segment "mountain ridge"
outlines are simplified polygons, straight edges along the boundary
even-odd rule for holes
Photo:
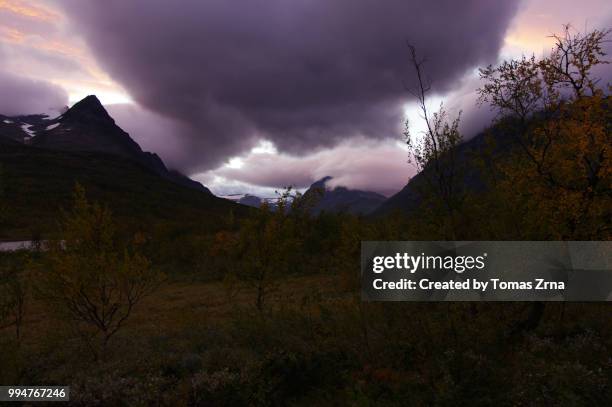
[[[495,124],[477,134],[473,137],[464,141],[455,147],[456,161],[456,166],[462,168],[462,182],[456,186],[467,191],[481,191],[485,189],[482,172],[472,161],[471,156],[475,153],[479,153],[488,148],[493,148],[489,153],[494,157],[506,154],[516,146],[515,138],[508,135],[501,124]],[[372,217],[386,216],[396,212],[407,214],[417,211],[422,202],[422,196],[418,189],[425,185],[427,175],[431,168],[427,167],[410,179],[402,189],[390,197],[375,210],[368,215]]]
[[[47,115],[36,115],[9,117],[4,116],[0,128],[0,133],[13,140],[21,141],[34,147],[71,152],[95,152],[109,154],[131,159],[150,171],[174,183],[212,195],[209,189],[176,170],[168,169],[159,156],[155,153],[144,151],[124,130],[119,127],[95,95],[89,95],[76,103],[56,118],[46,119]]]
[[[312,213],[316,215],[322,212],[346,212],[358,215],[367,215],[377,209],[387,198],[379,193],[368,191],[350,189],[343,186],[337,186],[333,188],[329,188],[326,184],[334,178],[331,176],[327,176],[315,181],[303,195],[304,199],[311,200],[315,203],[312,209]]]

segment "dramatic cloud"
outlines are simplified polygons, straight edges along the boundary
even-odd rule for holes
[[[86,39],[101,66],[128,91],[135,101],[151,111],[168,117],[181,125],[176,127],[171,143],[182,143],[182,169],[193,171],[214,168],[230,157],[247,151],[261,139],[272,140],[282,153],[303,154],[357,136],[372,139],[396,138],[402,125],[403,104],[406,100],[405,82],[411,78],[405,41],[413,43],[428,58],[428,72],[438,93],[448,91],[473,66],[495,60],[507,27],[516,10],[516,1],[493,2],[486,0],[424,2],[397,0],[379,2],[360,0],[270,0],[263,2],[243,0],[186,0],[179,3],[157,0],[114,0],[91,2],[60,0],[65,11]]]
[[[273,189],[291,185],[298,188],[307,188],[315,181],[332,174],[334,178],[328,185],[333,186],[344,186],[354,189],[371,190],[386,195],[390,195],[403,187],[415,170],[407,162],[407,152],[397,142],[389,140],[376,142],[362,138],[354,138],[345,141],[332,149],[328,149],[300,158],[280,153],[255,151],[222,168],[210,173],[201,174],[198,178],[210,186],[215,193],[224,194],[244,191],[244,187],[239,185],[235,192],[232,188],[226,189],[225,184],[227,180],[234,180],[245,184]]]
[[[477,89],[483,87],[483,82],[476,73],[461,80],[459,88],[450,94],[445,102],[445,105],[451,115],[456,116],[461,110],[460,130],[464,139],[468,140],[476,136],[485,128],[491,125],[496,116],[496,112],[487,104],[481,105],[478,102],[478,96]]]
[[[47,113],[52,109],[58,110],[67,105],[68,101],[68,95],[63,89],[55,85],[42,81],[37,81],[0,71],[0,114],[9,116],[14,115]]]
[[[120,128],[131,134],[129,135],[146,151],[154,152],[160,155],[166,165],[172,168],[179,168],[180,162],[184,145],[180,141],[176,142],[174,139],[185,132],[181,129],[182,125],[174,120],[159,115],[146,110],[135,104],[112,104],[104,106]]]
[[[68,104],[68,97],[66,92],[60,87],[43,80],[36,80],[14,74],[6,69],[7,61],[9,56],[5,46],[0,40],[0,114],[9,116],[26,114],[47,113],[51,109],[59,110]],[[0,4],[0,23],[2,20],[3,4]]]

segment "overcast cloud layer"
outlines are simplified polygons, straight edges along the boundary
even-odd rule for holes
[[[9,116],[14,115],[48,113],[51,110],[57,111],[67,105],[68,101],[68,95],[61,87],[42,81],[28,79],[0,70],[0,113]]]
[[[307,188],[315,181],[331,174],[335,176],[327,185],[331,187],[349,185],[352,189],[369,190],[389,196],[403,187],[414,173],[414,169],[407,163],[407,155],[404,149],[398,147],[395,141],[376,142],[360,139],[353,139],[349,142],[345,142],[333,149],[321,151],[301,158],[271,153],[250,153],[242,160],[240,168],[226,167],[214,172],[218,176],[256,186],[293,186],[299,188]]]
[[[439,93],[453,88],[466,71],[475,66],[495,61],[506,30],[516,8],[516,1],[493,2],[486,0],[419,2],[392,0],[382,2],[346,0],[269,0],[262,2],[243,0],[185,0],[178,3],[158,0],[113,0],[94,2],[60,0],[71,20],[85,37],[99,64],[145,108],[169,118],[176,125],[173,151],[158,151],[186,172],[194,172],[215,168],[230,157],[245,152],[261,138],[271,140],[280,151],[300,155],[357,136],[373,139],[399,136],[406,93],[403,84],[411,78],[405,42],[410,40],[428,59],[428,73]]]

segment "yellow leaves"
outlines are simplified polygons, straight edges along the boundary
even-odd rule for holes
[[[504,176],[504,180],[499,187],[508,200],[518,207],[524,208],[525,217],[522,221],[523,227],[538,238],[553,239],[571,239],[604,238],[598,231],[601,222],[605,221],[606,203],[610,212],[609,200],[611,173],[609,157],[610,136],[602,109],[603,99],[596,97],[585,97],[580,100],[566,106],[558,117],[538,123],[526,137],[532,141],[528,147],[531,156],[536,157],[537,162],[525,158],[521,152],[515,153],[513,157],[498,166]]]
[[[95,203],[89,203],[82,188],[78,184],[75,188],[73,208],[65,213],[61,226],[62,241],[51,242],[39,275],[40,291],[48,302],[74,322],[77,329],[83,329],[101,337],[104,345],[120,328],[131,313],[133,307],[162,281],[163,275],[151,269],[151,262],[136,249],[146,240],[143,234],[135,234],[133,245],[126,245],[117,238],[114,224],[109,210]]]
[[[509,115],[505,122],[516,124],[507,131],[519,148],[503,162],[494,164],[503,179],[496,186],[500,199],[510,202],[522,215],[519,226],[526,239],[600,239],[610,235],[601,225],[610,222],[611,171],[610,166],[610,148],[612,141],[610,130],[611,111],[608,98],[597,85],[597,80],[592,73],[593,68],[608,62],[603,60],[602,46],[612,30],[596,30],[586,33],[574,33],[569,26],[565,26],[563,35],[554,35],[555,47],[549,56],[537,62],[534,57],[504,62],[498,66],[481,70],[481,76],[487,83],[479,90],[481,102],[487,101],[504,116]]]
[[[141,232],[137,232],[134,236],[133,240],[133,244],[137,246],[139,246],[145,244],[147,240],[147,236],[143,233]]]

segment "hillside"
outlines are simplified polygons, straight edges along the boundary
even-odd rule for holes
[[[210,194],[209,190],[198,182],[192,180],[175,170],[169,170],[157,154],[143,151],[137,143],[122,129],[117,125],[96,96],[90,95],[76,103],[62,114],[54,118],[44,115],[34,115],[10,117],[0,116],[0,137],[18,141],[24,144],[47,149],[74,152],[98,152],[126,158],[133,160],[161,177],[183,186],[196,189]]]
[[[365,215],[373,211],[381,205],[386,199],[383,195],[369,191],[354,190],[339,186],[331,188],[327,184],[333,177],[327,176],[312,184],[308,190],[304,193],[304,198],[308,199],[312,198],[315,204],[312,210],[313,214],[318,214],[322,212],[330,212],[334,213],[343,212],[359,215]]]
[[[505,123],[491,127],[458,145],[455,152],[456,162],[456,167],[462,170],[462,182],[458,187],[474,191],[480,190],[484,187],[480,171],[471,159],[474,155],[482,155],[483,150],[487,148],[487,136],[493,143],[495,150],[491,151],[494,156],[508,154],[511,149],[515,147],[515,140],[503,130]],[[425,187],[427,173],[432,169],[426,168],[416,175],[398,192],[385,201],[370,214],[375,217],[389,215],[395,212],[407,214],[417,210],[421,202],[419,189]]]
[[[143,151],[114,121],[94,96],[89,96],[55,119],[40,115],[13,117],[0,116],[0,182],[3,213],[0,219],[0,239],[28,239],[34,236],[48,236],[56,232],[60,208],[69,207],[72,192],[76,182],[83,185],[91,199],[108,205],[126,230],[147,230],[163,225],[172,225],[185,229],[211,230],[219,226],[219,216],[227,216],[232,210],[237,216],[250,210],[236,203],[213,196],[207,188],[175,171],[168,170],[157,155]]]
[[[68,207],[75,182],[82,183],[90,198],[109,205],[121,225],[130,228],[147,228],[160,223],[180,224],[191,226],[198,224],[204,227],[214,227],[217,216],[226,216],[231,210],[237,214],[248,211],[246,207],[234,203],[194,189],[181,186],[159,176],[137,162],[122,157],[99,153],[54,151],[11,143],[1,143],[0,148],[0,163],[2,170],[3,199],[7,204],[6,218],[0,230],[0,239],[31,238],[32,233],[48,234],[55,232],[57,218],[60,207]]]

